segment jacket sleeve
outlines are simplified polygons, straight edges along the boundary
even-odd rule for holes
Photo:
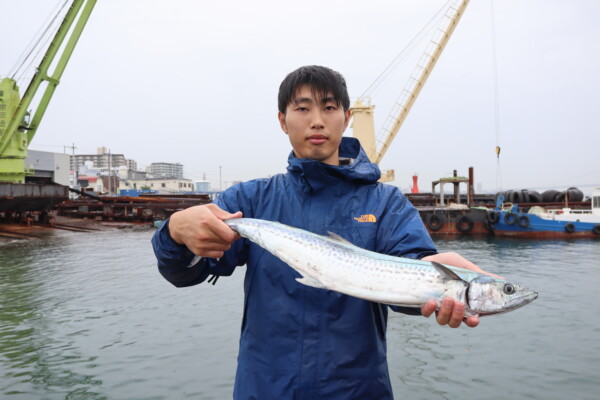
[[[377,252],[396,256],[416,259],[420,259],[426,256],[437,254],[437,250],[416,209],[398,189],[395,187],[388,200],[385,212],[381,217],[377,240],[378,246]],[[416,308],[393,306],[389,306],[393,311],[411,315],[421,315],[420,309]]]
[[[169,220],[166,220],[155,233],[152,239],[152,244],[158,263],[158,269],[162,276],[176,287],[185,287],[195,285],[203,282],[211,275],[215,276],[213,284],[218,276],[228,276],[232,274],[236,267],[245,264],[247,243],[245,239],[240,239],[233,243],[231,248],[220,259],[210,258],[198,258],[184,245],[176,243],[171,237],[169,231]],[[239,210],[237,203],[239,196],[224,192],[215,202],[219,207],[230,213]]]

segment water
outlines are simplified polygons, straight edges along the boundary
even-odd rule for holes
[[[9,400],[32,399],[231,399],[241,319],[243,269],[229,278],[221,278],[217,284],[176,289],[158,275],[149,242],[153,230],[126,229],[91,233],[55,232],[39,240],[0,243],[0,398]],[[439,250],[459,252],[491,271],[528,285],[541,293],[539,299],[524,308],[505,315],[483,318],[479,327],[452,329],[437,326],[434,320],[391,313],[388,334],[388,350],[391,378],[397,399],[509,398],[526,399],[597,399],[600,389],[600,320],[596,316],[596,308],[600,300],[600,241],[535,241],[496,239],[437,240]]]

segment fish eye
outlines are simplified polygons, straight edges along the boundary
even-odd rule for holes
[[[505,294],[506,294],[510,295],[515,293],[515,289],[513,285],[509,284],[505,284],[503,289]]]

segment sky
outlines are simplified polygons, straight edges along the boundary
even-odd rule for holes
[[[277,121],[277,89],[284,76],[301,65],[321,64],[342,72],[347,81],[351,98],[358,98],[447,2],[443,0],[372,0],[368,2],[344,0],[290,2],[282,0],[232,1],[169,0],[98,0],[30,148],[37,150],[71,153],[73,143],[77,154],[96,153],[97,147],[105,146],[144,166],[154,162],[182,162],[186,178],[211,181],[214,189],[224,188],[233,182],[265,177],[284,172],[291,146]],[[600,186],[600,111],[600,56],[598,52],[600,3],[596,0],[472,0],[380,167],[395,170],[394,184],[408,191],[414,173],[418,174],[420,191],[430,191],[433,180],[452,175],[453,169],[464,177],[473,166],[476,192],[526,188],[531,190],[560,189],[576,186],[587,193]],[[6,77],[42,25],[63,0],[0,0],[0,77]],[[370,99],[376,105],[375,122],[378,131],[410,76],[431,35],[407,55],[395,73]],[[499,145],[502,149],[499,160],[494,149]],[[28,82],[20,81],[22,95]]]

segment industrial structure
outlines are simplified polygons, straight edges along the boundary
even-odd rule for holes
[[[359,139],[363,148],[372,162],[379,164],[386,153],[410,111],[450,38],[467,7],[469,0],[454,1],[444,15],[442,20],[428,46],[384,123],[378,135],[375,134],[374,107],[368,97],[363,94],[351,107],[353,119],[352,124],[353,136]],[[383,172],[382,181],[390,181],[394,179],[394,170]],[[382,73],[379,79],[386,74]],[[371,87],[377,84],[374,82]]]
[[[0,209],[5,218],[15,212],[39,210],[68,198],[68,187],[57,185],[53,183],[29,183],[28,177],[33,176],[36,167],[28,156],[28,148],[32,141],[75,47],[97,0],[74,0],[66,13],[23,96],[20,96],[19,88],[13,76],[0,80]],[[38,91],[41,97],[37,105],[31,104]],[[44,83],[45,89],[40,91]],[[35,110],[29,110],[35,106]],[[50,71],[52,65],[54,70]]]

